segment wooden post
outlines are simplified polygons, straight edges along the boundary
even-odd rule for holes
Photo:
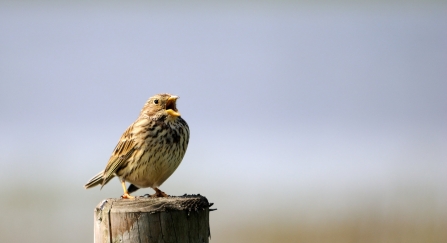
[[[179,197],[154,198],[146,197],[140,197],[133,199],[110,199],[104,200],[95,208],[94,219],[94,243],[100,243],[130,242],[140,243],[163,242],[184,243],[209,242],[210,233],[209,222],[209,208],[211,205],[205,197],[198,195],[186,195]]]

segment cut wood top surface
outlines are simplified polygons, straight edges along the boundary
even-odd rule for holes
[[[213,205],[208,202],[207,198],[200,195],[186,195],[181,196],[174,196],[153,198],[149,197],[137,197],[133,199],[120,199],[114,198],[106,199],[99,203],[94,211],[104,211],[102,210],[117,212],[147,212],[152,213],[168,211],[197,211],[207,209]]]

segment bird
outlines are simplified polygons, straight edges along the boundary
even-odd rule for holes
[[[179,97],[166,93],[151,96],[144,105],[138,117],[125,131],[114,149],[105,169],[94,176],[85,185],[86,189],[101,185],[101,189],[105,185],[114,177],[118,177],[121,183],[124,193],[120,198],[129,199],[135,198],[129,194],[139,189],[149,187],[155,190],[155,194],[150,197],[167,197],[169,196],[158,188],[170,177],[180,164],[186,152],[189,141],[190,131],[187,123],[181,116],[177,108],[176,103]],[[126,182],[131,183],[126,190]]]

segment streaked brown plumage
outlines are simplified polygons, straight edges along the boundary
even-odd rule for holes
[[[124,191],[123,198],[133,198],[129,194],[141,188],[150,187],[156,191],[155,197],[168,196],[157,188],[176,170],[183,158],[187,148],[189,140],[189,128],[187,124],[180,116],[176,107],[176,101],[178,97],[168,94],[159,94],[152,97],[146,102],[137,119],[124,133],[121,137],[111,156],[105,169],[90,179],[85,186],[86,189],[99,185],[102,187],[110,181],[114,176],[118,176],[121,182]],[[125,181],[132,184],[126,189]]]

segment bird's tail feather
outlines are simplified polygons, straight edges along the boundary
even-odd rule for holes
[[[93,177],[86,183],[84,187],[87,189],[94,187],[98,185],[102,185],[103,186],[109,182],[114,176],[110,176],[103,184],[103,178],[104,170],[103,170]]]

